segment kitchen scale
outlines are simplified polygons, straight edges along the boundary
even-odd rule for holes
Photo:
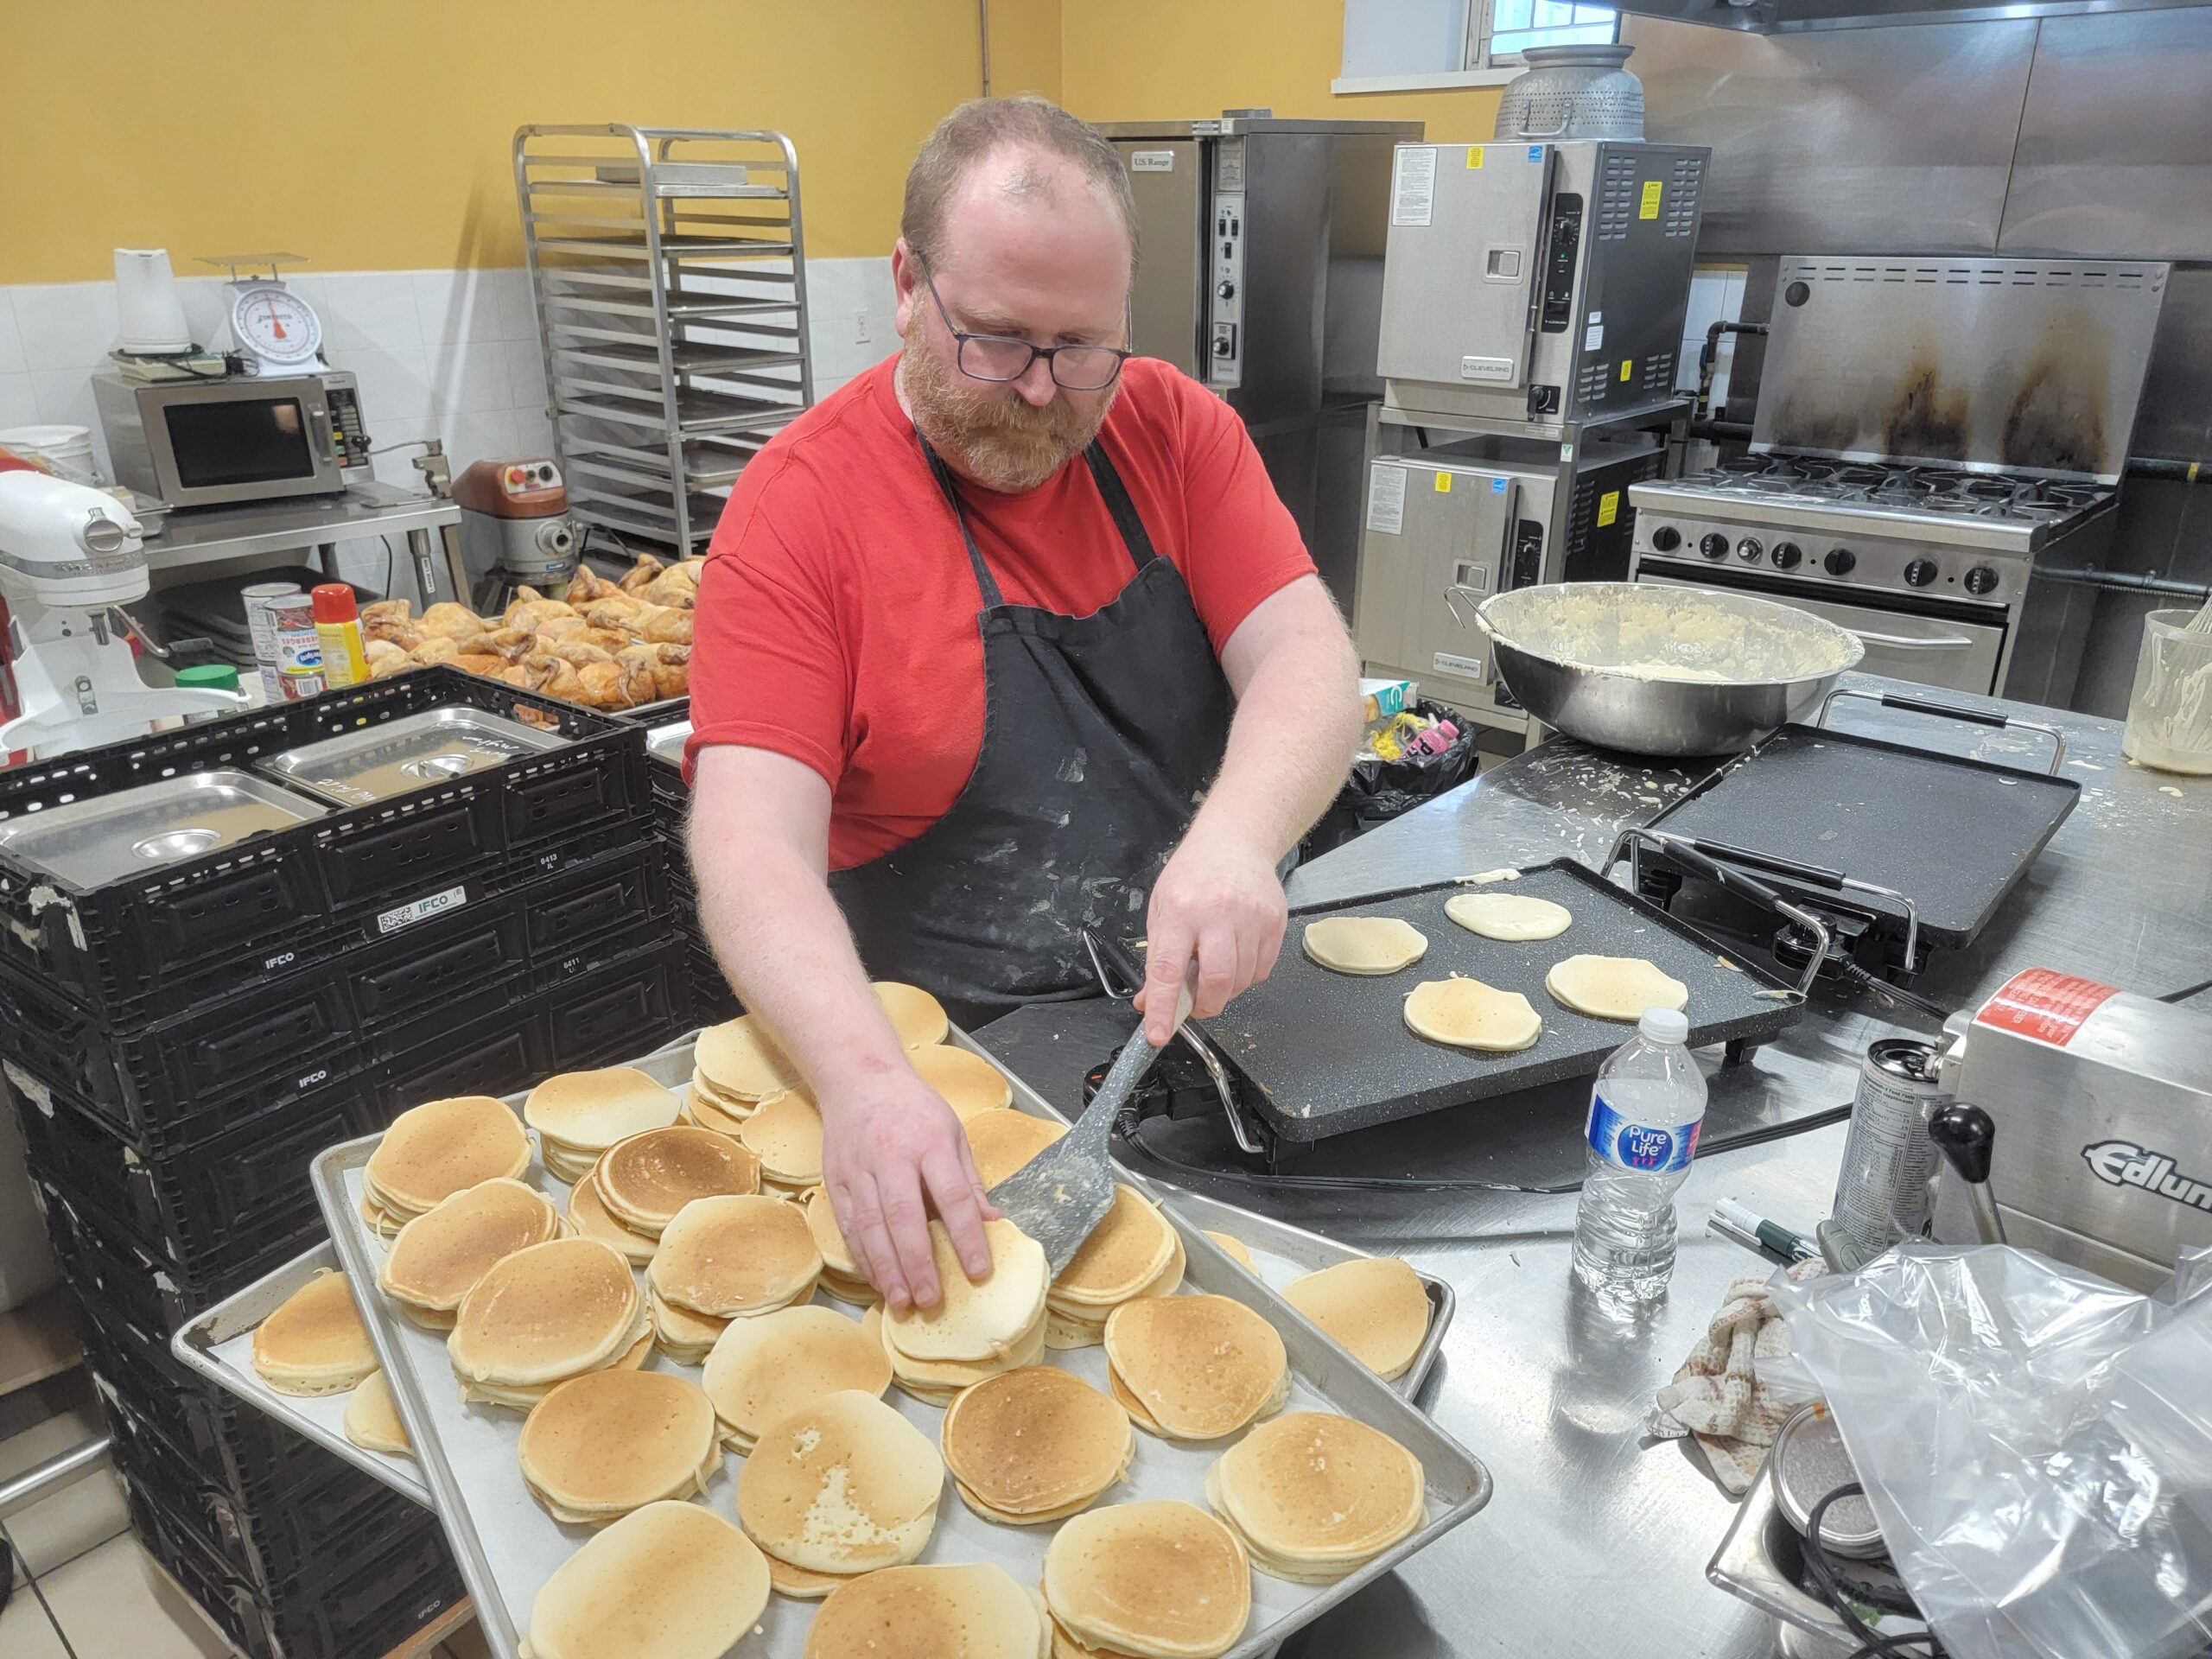
[[[331,367],[323,355],[324,331],[320,315],[302,296],[285,285],[280,275],[282,266],[307,264],[305,257],[279,251],[200,257],[199,263],[226,270],[231,273],[226,319],[232,343],[228,349],[244,360],[249,376],[275,376],[321,372]]]

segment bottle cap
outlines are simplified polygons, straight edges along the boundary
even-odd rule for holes
[[[341,624],[358,620],[358,616],[353,590],[342,582],[319,584],[311,590],[310,597],[315,621],[319,624]]]
[[[1646,1010],[1640,1018],[1638,1029],[1641,1034],[1653,1042],[1678,1045],[1686,1043],[1689,1033],[1689,1023],[1685,1014],[1679,1010],[1663,1007],[1653,1007]]]
[[[234,691],[239,689],[238,670],[228,664],[207,664],[190,666],[179,670],[175,676],[175,684],[185,688]]]

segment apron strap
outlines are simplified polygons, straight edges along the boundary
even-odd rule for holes
[[[1136,570],[1141,574],[1158,556],[1133,499],[1100,442],[1095,439],[1084,450],[1084,460]],[[926,439],[917,429],[916,436],[928,465],[952,512],[986,609],[1003,605],[1003,594],[972,536],[949,468]]]
[[[929,467],[950,506],[961,536],[985,609],[995,608],[1004,604],[1002,593],[975,541],[960,504],[950,470],[931,444],[917,429],[916,436]]]

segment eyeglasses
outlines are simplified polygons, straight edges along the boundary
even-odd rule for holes
[[[1062,389],[1088,391],[1104,389],[1117,380],[1125,359],[1135,354],[1133,351],[1101,346],[1070,345],[1040,347],[1018,338],[970,333],[958,329],[949,315],[925,263],[923,282],[957,346],[957,361],[963,372],[974,378],[991,382],[1012,382],[1020,378],[1037,359],[1045,359],[1050,376]]]

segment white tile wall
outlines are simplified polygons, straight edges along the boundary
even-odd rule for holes
[[[1677,389],[1694,394],[1698,382],[1700,356],[1708,328],[1716,321],[1741,321],[1748,275],[1742,268],[1699,267],[1694,273],[1677,365]],[[1724,334],[1718,346],[1710,397],[1711,409],[1717,413],[1726,403],[1729,375],[1739,336]]]

